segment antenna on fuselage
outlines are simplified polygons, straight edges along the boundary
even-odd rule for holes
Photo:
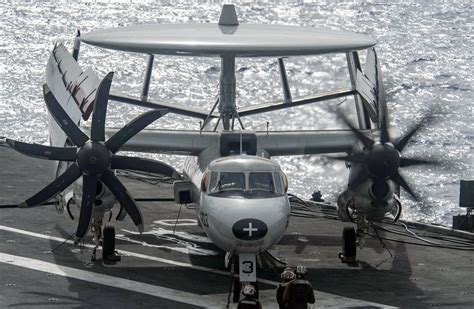
[[[242,155],[243,149],[242,143],[243,143],[242,139],[243,139],[242,135],[242,131],[240,131],[240,155]]]

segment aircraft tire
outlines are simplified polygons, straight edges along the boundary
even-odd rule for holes
[[[344,227],[343,231],[342,244],[343,256],[346,258],[350,258],[355,259],[356,257],[356,233],[354,228],[352,227]]]
[[[103,239],[102,252],[102,256],[103,260],[107,260],[108,258],[109,257],[114,255],[115,253],[115,230],[113,226],[105,226],[103,230]]]
[[[238,303],[240,299],[241,288],[241,284],[239,280],[240,279],[234,279],[233,286],[233,301],[234,303]]]

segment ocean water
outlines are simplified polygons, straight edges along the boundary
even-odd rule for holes
[[[434,108],[439,108],[438,121],[413,138],[403,155],[443,159],[445,163],[439,167],[416,167],[403,169],[402,173],[425,202],[415,203],[402,193],[405,209],[403,218],[450,225],[452,215],[463,212],[458,206],[459,179],[474,179],[474,145],[473,42],[474,6],[471,1],[375,1],[234,1],[240,23],[260,23],[311,26],[358,32],[370,35],[378,39],[377,50],[383,73],[392,125],[403,133],[425,113]],[[46,111],[41,92],[47,60],[55,42],[62,42],[71,50],[76,28],[85,33],[99,29],[138,24],[192,22],[218,22],[222,1],[155,1],[111,0],[82,1],[2,0],[0,6],[0,135],[29,142],[46,143],[48,134]],[[155,63],[150,97],[157,100],[210,110],[218,92],[219,60],[212,58],[158,56]],[[329,161],[318,156],[275,157],[290,178],[290,192],[308,198],[314,190],[321,190],[325,199],[333,201],[346,186],[348,172],[343,163]],[[286,63],[293,97],[349,86],[344,55],[328,56],[298,57],[287,59]],[[142,55],[104,50],[82,44],[79,63],[83,68],[92,67],[101,78],[109,71],[116,71],[112,90],[139,97],[147,59]],[[270,101],[282,97],[276,59],[237,59],[238,106],[242,106]],[[271,130],[319,129],[343,127],[327,109],[317,104],[244,119],[247,129],[264,130],[269,120]],[[142,112],[140,108],[117,104],[109,104],[107,126],[120,127]],[[198,120],[176,115],[168,115],[155,123],[152,127],[171,129],[198,129]],[[155,156],[181,169],[183,156]],[[349,111],[352,101],[348,100],[340,105]],[[328,103],[333,106],[342,102],[336,100]]]

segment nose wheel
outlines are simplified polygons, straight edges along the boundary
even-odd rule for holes
[[[356,259],[357,244],[356,241],[356,232],[354,228],[352,227],[344,227],[342,235],[342,252],[339,253],[339,259],[340,257],[342,263],[355,263]]]

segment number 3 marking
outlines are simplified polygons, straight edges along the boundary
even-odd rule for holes
[[[252,261],[246,261],[242,262],[242,264],[244,267],[242,271],[244,272],[242,273],[249,274],[254,272],[254,266]]]

